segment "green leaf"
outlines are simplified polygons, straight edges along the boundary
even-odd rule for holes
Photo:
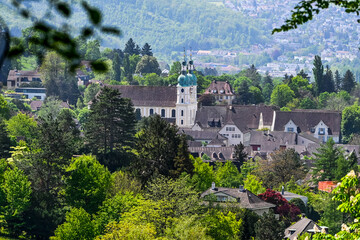
[[[21,55],[23,52],[24,54],[24,47],[20,45],[18,46],[12,47],[9,51],[8,55],[7,56],[11,58],[14,57]]]
[[[93,70],[99,72],[106,72],[108,69],[107,65],[102,61],[93,61],[90,63]]]
[[[83,8],[87,11],[88,16],[91,22],[95,25],[99,25],[102,19],[102,17],[101,12],[97,9],[90,6],[84,1],[82,3]]]
[[[101,32],[109,34],[119,35],[120,36],[122,35],[120,30],[114,27],[102,27],[101,30]]]
[[[88,38],[89,37],[93,34],[93,30],[90,28],[88,27],[86,27],[82,29],[82,35],[84,38]]]
[[[66,17],[69,17],[71,14],[71,10],[68,4],[64,2],[60,2],[56,4],[56,7],[59,12]]]

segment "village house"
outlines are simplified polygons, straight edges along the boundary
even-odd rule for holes
[[[324,143],[328,141],[331,137],[337,144],[341,141],[340,137],[341,129],[341,112],[336,111],[314,110],[294,110],[290,112],[280,111],[276,111],[273,116],[274,119],[271,128],[272,131],[279,131],[300,133],[304,133],[308,134]]]
[[[7,82],[7,88],[9,89],[13,89],[21,87],[21,84],[25,83],[36,82],[42,82],[40,73],[37,71],[28,71],[14,70],[10,70],[8,75]]]
[[[245,208],[251,210],[259,215],[263,215],[264,213],[268,213],[270,209],[273,209],[276,205],[266,202],[262,200],[250,191],[245,189],[241,185],[238,189],[221,187],[217,188],[213,182],[212,185],[213,186],[201,194],[201,198],[203,198],[205,202],[213,201],[220,204],[232,204],[241,208]]]
[[[317,225],[314,221],[305,217],[303,217],[303,218],[294,224],[289,227],[285,229],[284,235],[285,235],[284,239],[294,240],[298,238],[300,236],[305,233],[313,234],[323,232],[323,233],[327,233],[328,231],[328,227],[322,226]]]
[[[205,91],[204,94],[206,94],[213,95],[215,98],[217,103],[222,103],[230,105],[235,98],[235,94],[233,91],[231,86],[228,81],[216,81],[215,79]]]

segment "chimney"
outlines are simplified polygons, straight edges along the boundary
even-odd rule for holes
[[[284,186],[282,186],[282,189],[281,194],[284,195]]]
[[[216,190],[215,183],[216,182],[212,182],[212,185],[211,190]]]

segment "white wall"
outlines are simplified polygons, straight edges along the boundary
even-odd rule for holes
[[[242,132],[234,125],[225,125],[219,132],[221,135],[228,138],[228,146],[231,146],[239,144],[240,142],[243,143],[244,141],[244,136]]]

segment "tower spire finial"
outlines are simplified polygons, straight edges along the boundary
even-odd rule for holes
[[[190,47],[190,59],[192,62],[192,47]]]

